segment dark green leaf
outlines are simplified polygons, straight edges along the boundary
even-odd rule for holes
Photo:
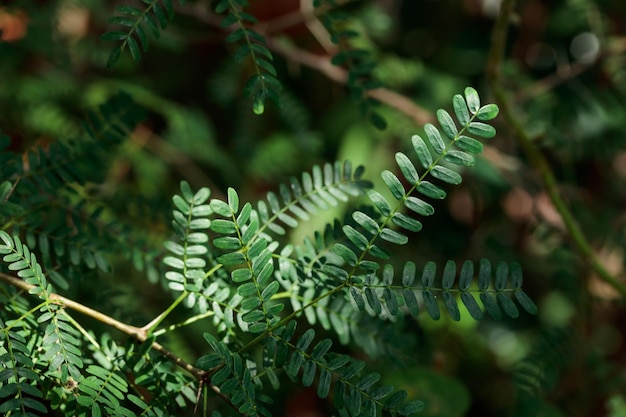
[[[422,295],[426,309],[429,314],[433,320],[439,320],[440,316],[440,312],[438,304],[435,296],[432,291],[428,290],[424,290]]]
[[[456,276],[456,263],[450,259],[446,264],[444,268],[442,279],[442,287],[445,289],[451,289],[454,283]]]
[[[452,320],[456,321],[460,321],[460,313],[457,302],[453,294],[448,291],[444,291],[442,295],[444,302],[444,304]]]
[[[536,304],[533,301],[525,292],[521,290],[517,290],[514,294],[517,300],[524,310],[530,314],[536,315],[538,311]]]
[[[470,314],[475,320],[479,320],[483,318],[483,313],[481,309],[472,294],[467,292],[461,292],[461,298],[466,308]]]
[[[463,265],[460,273],[459,282],[459,287],[462,291],[466,291],[470,286],[472,282],[474,273],[474,265],[472,261],[466,260]]]
[[[506,315],[512,318],[517,318],[519,315],[519,310],[515,304],[508,296],[501,292],[498,292],[496,296],[499,304]]]

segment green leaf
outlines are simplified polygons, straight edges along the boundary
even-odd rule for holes
[[[454,171],[441,165],[436,165],[431,171],[432,176],[445,182],[449,184],[456,185],[460,184],[462,181],[461,175]]]
[[[460,313],[457,302],[453,294],[448,291],[444,291],[442,295],[444,302],[444,304],[452,320],[456,321],[460,321]]]
[[[480,137],[485,138],[492,138],[496,135],[496,131],[494,127],[485,123],[479,122],[471,122],[467,128],[468,132]]]
[[[471,155],[462,151],[452,149],[442,158],[446,161],[457,165],[468,166],[473,166],[475,163],[474,157]]]
[[[446,146],[444,142],[438,129],[434,125],[427,123],[424,127],[426,134],[435,153],[439,155],[443,154]]]
[[[373,311],[376,315],[380,315],[382,312],[382,306],[378,297],[378,296],[372,288],[368,287],[366,287],[364,292],[365,292],[366,299],[368,304]]]
[[[403,234],[388,228],[383,228],[380,233],[380,237],[384,240],[395,244],[402,245],[406,244],[408,241],[408,237]]]
[[[460,273],[459,280],[459,286],[460,290],[464,291],[468,290],[471,285],[473,279],[474,273],[474,265],[472,261],[466,260],[463,265]]]
[[[453,140],[458,134],[458,130],[452,118],[448,112],[442,109],[438,109],[436,113],[437,118],[441,126],[444,133],[449,139]]]
[[[518,290],[513,293],[515,297],[524,310],[530,314],[535,315],[538,313],[538,309],[536,305],[533,301],[523,290]]]
[[[329,393],[331,384],[332,378],[331,374],[325,369],[321,369],[319,374],[317,392],[319,398],[323,399],[327,397]]]
[[[139,61],[141,58],[141,52],[136,40],[131,36],[129,36],[126,40],[131,56],[134,61]]]
[[[467,292],[461,292],[461,299],[470,315],[476,320],[482,319],[483,313],[477,302],[472,294]]]
[[[467,105],[462,95],[456,94],[453,98],[453,106],[455,114],[460,123],[464,126],[468,124],[470,120],[470,115],[468,111]]]
[[[519,315],[519,311],[514,303],[508,296],[503,293],[499,292],[496,296],[499,304],[506,315],[512,318],[517,318]]]
[[[498,116],[499,110],[499,109],[497,105],[493,104],[488,104],[481,107],[476,114],[479,120],[484,121],[488,121],[493,119]]]
[[[360,225],[368,232],[373,235],[377,235],[379,228],[378,224],[370,217],[364,213],[359,211],[355,211],[352,215],[353,219]]]
[[[423,216],[429,216],[434,214],[434,208],[430,204],[423,201],[418,198],[411,196],[406,199],[404,203],[407,208],[414,212]]]
[[[467,87],[464,91],[468,107],[471,113],[474,114],[479,110],[480,106],[480,99],[478,93],[475,89],[471,87]]]
[[[104,34],[100,36],[100,40],[105,41],[118,41],[126,39],[126,37],[129,35],[125,32],[119,31],[112,31]]]
[[[340,243],[336,243],[332,248],[332,251],[338,255],[351,266],[356,266],[358,259],[355,253],[350,249],[346,246]]]
[[[402,228],[412,232],[419,232],[422,228],[422,224],[418,221],[402,213],[397,212],[393,215],[392,220],[393,223]]]
[[[364,311],[365,309],[365,302],[361,293],[356,287],[352,286],[351,285],[349,292],[357,307],[360,311]]]
[[[491,264],[488,260],[484,258],[480,260],[479,269],[479,275],[478,284],[480,291],[484,291],[488,289],[491,282]]]
[[[372,202],[382,215],[386,217],[390,216],[391,212],[391,208],[384,197],[381,194],[374,190],[370,189],[367,193],[368,196]]]
[[[403,288],[402,294],[410,314],[415,317],[419,315],[419,307],[417,299],[413,291],[408,288]]]
[[[402,285],[405,287],[409,287],[413,284],[415,277],[416,271],[416,267],[414,262],[408,261],[405,265],[403,269],[402,281]]]
[[[433,163],[433,161],[431,153],[423,139],[418,135],[412,135],[412,143],[419,160],[424,168],[429,168]]]
[[[444,268],[442,279],[442,287],[445,289],[450,289],[453,287],[456,277],[456,263],[450,259],[446,264]]]
[[[403,186],[399,179],[391,172],[387,170],[384,170],[381,175],[385,183],[391,192],[394,197],[398,200],[402,200],[405,195],[405,191]]]
[[[502,318],[502,313],[500,308],[496,302],[493,297],[486,293],[481,293],[480,298],[484,306],[487,313],[494,318],[498,320]]]
[[[425,196],[435,199],[443,199],[446,197],[446,193],[442,189],[435,185],[427,181],[422,181],[416,188],[417,191]]]
[[[419,176],[415,167],[408,157],[404,153],[398,152],[395,156],[396,161],[398,165],[406,180],[411,184],[416,184],[419,180]]]
[[[434,284],[435,279],[436,275],[436,265],[433,261],[428,261],[425,265],[422,273],[421,284],[426,288],[431,288]]]
[[[482,153],[484,148],[483,144],[479,141],[475,139],[471,138],[467,136],[461,135],[455,144],[459,149],[473,154],[478,154]]]
[[[237,213],[239,209],[239,198],[237,193],[233,188],[229,187],[227,192],[228,196],[228,206],[229,206],[232,213]]]
[[[432,291],[428,290],[424,290],[422,295],[426,309],[429,314],[433,320],[440,320],[440,312],[438,304],[435,296]]]

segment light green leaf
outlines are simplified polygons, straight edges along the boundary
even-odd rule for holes
[[[437,118],[441,126],[444,133],[449,139],[453,140],[458,134],[458,130],[452,118],[448,112],[442,109],[438,109],[436,113]]]
[[[431,153],[423,139],[418,135],[412,135],[412,143],[415,151],[423,167],[427,169],[433,164],[433,161]]]
[[[488,121],[493,119],[498,116],[499,110],[499,109],[497,105],[493,104],[488,104],[483,106],[478,110],[477,115],[478,119],[482,121]]]
[[[478,93],[473,87],[468,87],[464,89],[465,94],[465,98],[467,102],[468,107],[471,113],[474,114],[479,110],[480,106],[480,99]]]
[[[471,122],[468,127],[467,131],[479,137],[486,138],[492,138],[496,135],[496,131],[494,127],[485,123],[479,122]]]

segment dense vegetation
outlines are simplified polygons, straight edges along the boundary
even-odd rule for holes
[[[626,34],[626,5],[619,1],[358,0],[80,1],[16,0],[0,6],[0,414],[9,416],[52,415],[280,415],[399,416],[626,416],[625,248],[626,244]]]

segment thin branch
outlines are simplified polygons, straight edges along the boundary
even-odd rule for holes
[[[508,30],[508,24],[514,8],[515,0],[503,0],[500,12],[492,33],[492,41],[487,66],[487,77],[497,103],[509,127],[513,133],[518,138],[520,145],[526,154],[530,163],[538,174],[550,199],[561,216],[568,233],[574,245],[590,265],[599,278],[614,288],[622,297],[626,298],[626,285],[610,274],[598,260],[591,246],[561,195],[559,191],[557,182],[551,169],[545,157],[535,145],[527,132],[514,114],[502,84],[501,71]]]
[[[83,314],[120,331],[132,337],[142,343],[147,340],[147,333],[144,329],[121,322],[103,313],[60,295],[53,293],[49,295],[49,299],[57,302],[64,307],[69,308]],[[177,365],[191,373],[196,378],[200,379],[205,375],[205,371],[200,369],[185,361],[168,350],[156,342],[152,342],[152,349],[158,352],[169,359]],[[3,281],[15,287],[28,292],[37,286],[29,284],[18,278],[0,272],[0,281]]]

